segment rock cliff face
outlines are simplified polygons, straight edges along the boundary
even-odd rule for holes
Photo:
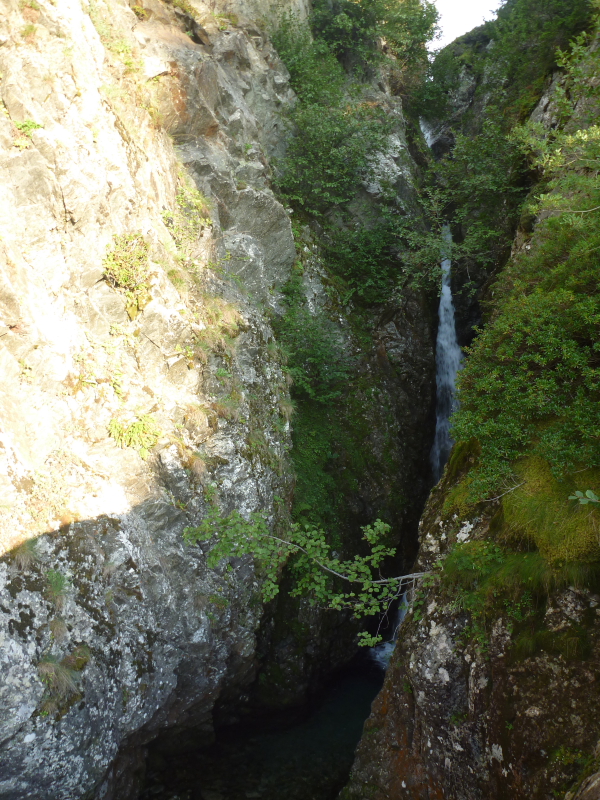
[[[274,525],[286,515],[294,481],[289,465],[288,388],[269,319],[280,311],[280,291],[297,256],[288,214],[270,189],[271,161],[284,152],[286,130],[280,112],[294,102],[286,71],[258,23],[279,12],[273,5],[242,3],[208,7],[200,2],[145,3],[4,0],[0,20],[0,137],[2,180],[0,227],[0,548],[4,556],[0,562],[0,796],[8,798],[135,798],[145,743],[167,729],[193,727],[211,740],[214,706],[221,696],[236,698],[256,677],[256,633],[264,612],[252,563],[239,559],[209,571],[201,548],[187,548],[181,539],[184,526],[197,523],[215,502],[224,510],[265,511]],[[392,436],[405,437],[400,448],[408,480],[427,443],[432,387],[432,335],[416,299],[380,320],[375,360],[386,375],[401,375],[388,386],[398,402]],[[408,439],[406,408],[414,384],[420,386],[422,431]],[[284,7],[301,16],[307,11],[301,2]],[[311,290],[324,293],[318,275]]]
[[[473,800],[564,797],[564,791],[598,755],[597,722],[600,704],[597,686],[600,675],[600,597],[588,591],[569,588],[554,594],[545,608],[544,626],[553,634],[572,636],[571,650],[544,652],[529,656],[516,652],[512,635],[516,623],[514,612],[507,604],[498,618],[484,647],[472,635],[469,616],[439,583],[421,592],[405,620],[385,683],[367,721],[349,784],[340,797],[354,798],[430,800],[434,798]],[[488,534],[499,504],[471,519],[443,512],[444,500],[452,483],[447,479],[434,490],[422,518],[420,555],[415,569],[427,571],[457,543],[482,541]],[[586,630],[586,658],[582,661],[574,630]],[[576,797],[596,797],[591,788]]]
[[[133,10],[125,4],[4,3],[1,37],[2,253],[0,307],[2,505],[0,509],[2,550],[14,553],[1,562],[2,755],[1,796],[79,798],[96,787],[125,741],[133,759],[138,745],[178,720],[212,729],[211,709],[223,688],[245,685],[253,678],[255,635],[262,611],[252,564],[239,562],[208,572],[201,550],[183,546],[182,528],[202,517],[210,501],[246,512],[262,509],[273,515],[274,495],[289,496],[289,428],[278,407],[288,392],[264,312],[288,274],[296,254],[287,213],[270,192],[268,157],[282,146],[279,110],[293,100],[284,68],[260,32],[249,24],[236,27],[199,5],[194,16],[156,2]],[[127,759],[104,781],[100,797],[128,797],[131,761]],[[140,263],[136,281],[122,273]],[[106,280],[112,253],[113,281]]]

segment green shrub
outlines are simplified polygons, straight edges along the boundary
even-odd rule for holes
[[[367,178],[372,171],[369,159],[375,152],[385,150],[391,125],[382,110],[375,106],[358,103],[346,103],[330,107],[325,111],[321,104],[312,103],[299,106],[292,115],[296,133],[289,143],[286,157],[281,166],[282,173],[278,181],[279,188],[289,201],[295,203],[309,213],[319,215],[332,206],[347,203],[354,197],[360,181]]]
[[[284,15],[272,35],[274,45],[290,73],[290,83],[302,102],[308,104],[319,104],[323,106],[335,106],[340,103],[346,78],[342,66],[326,43],[318,39],[314,40],[308,26],[290,15]]]
[[[27,136],[31,138],[31,134],[33,130],[39,129],[43,128],[43,126],[30,119],[27,119],[22,122],[15,122],[14,124],[16,128]],[[27,26],[32,28],[35,32],[35,26]],[[22,35],[24,36],[27,34],[23,33]]]
[[[150,451],[156,444],[161,432],[153,416],[146,413],[128,424],[122,422],[114,417],[110,422],[108,428],[110,435],[120,447],[131,447],[137,450],[142,458],[147,459]]]
[[[569,586],[581,587],[596,587],[600,573],[597,564],[584,564],[579,561],[549,563],[539,551],[517,552],[504,548],[489,540],[477,540],[456,545],[442,564],[442,583],[455,608],[469,612],[470,621],[463,634],[463,639],[474,641],[482,650],[486,650],[491,626],[502,616],[514,636],[512,655],[517,659],[529,657],[539,650],[562,654],[569,657],[584,657],[589,651],[587,633],[579,627],[554,633],[544,628],[544,611],[547,598],[553,593]]]
[[[116,235],[113,240],[113,248],[106,256],[104,260],[104,278],[110,285],[124,293],[127,299],[127,309],[129,316],[133,319],[150,299],[148,282],[149,278],[149,265],[148,261],[149,247],[143,238],[142,233]]]
[[[427,63],[427,52],[424,45],[434,36],[438,16],[434,3],[423,0],[367,0],[357,3],[347,0],[316,0],[311,21],[312,30],[317,38],[325,42],[342,62],[359,69],[364,69],[365,65],[382,59],[382,52],[378,45],[378,40],[384,40],[387,50],[403,68],[418,69]]]
[[[487,108],[494,106],[501,108],[508,124],[524,120],[534,108],[544,90],[546,78],[558,67],[557,49],[567,47],[570,40],[591,24],[594,14],[594,3],[587,0],[541,0],[506,0],[499,9],[496,18],[462,36],[439,52],[430,67],[426,78],[410,98],[412,114],[430,119],[446,119],[452,108],[452,98],[465,78],[474,80],[477,84],[477,98],[484,94]],[[476,101],[463,117],[463,123],[470,128],[477,125],[477,118],[480,114],[480,104]]]
[[[510,245],[515,227],[519,217],[521,205],[529,189],[526,181],[527,167],[520,145],[509,136],[501,116],[492,109],[487,109],[481,132],[476,135],[457,134],[453,153],[435,166],[441,186],[436,202],[439,206],[455,208],[451,224],[465,228],[465,237],[455,256],[475,260],[479,268],[488,268],[496,262],[501,251]]]
[[[476,486],[483,491],[499,485],[513,462],[527,447],[546,458],[558,474],[573,470],[576,465],[600,464],[600,445],[597,428],[600,411],[600,370],[596,365],[600,307],[595,261],[592,251],[600,245],[600,229],[592,218],[583,231],[562,216],[549,219],[540,224],[533,251],[526,258],[520,258],[505,279],[508,296],[470,350],[466,366],[459,379],[461,406],[454,419],[454,436],[459,439],[477,438],[483,448]]]
[[[326,236],[323,241],[323,249],[329,268],[344,279],[346,285],[343,300],[345,304],[353,297],[357,297],[367,303],[380,303],[388,300],[394,289],[399,270],[399,260],[398,251],[403,243],[404,226],[402,218],[391,213],[381,213],[385,209],[379,209],[379,213],[359,224],[349,221],[344,227],[340,224],[328,227]]]
[[[542,181],[528,202],[524,212],[539,220],[532,237],[517,253],[493,288],[495,307],[490,319],[470,350],[466,366],[459,378],[460,409],[454,417],[455,439],[478,439],[483,455],[473,473],[472,490],[482,496],[507,485],[515,460],[528,452],[548,461],[556,478],[580,469],[600,465],[600,367],[597,354],[600,335],[600,286],[598,282],[597,252],[600,248],[600,191],[598,187],[598,158],[600,154],[600,128],[586,125],[586,107],[583,103],[582,116],[569,120],[565,128],[548,135],[534,126],[515,130],[515,136],[529,153],[534,167],[542,172]],[[600,61],[597,51],[589,50],[585,56],[577,50],[571,65],[574,70],[592,74]],[[586,87],[575,92],[574,103],[581,99]]]
[[[481,286],[488,276],[506,263],[525,197],[540,171],[531,173],[518,142],[511,134],[514,125],[528,117],[546,88],[548,76],[559,66],[566,67],[568,58],[556,48],[566,47],[570,38],[593,20],[593,3],[581,0],[566,4],[561,0],[508,0],[499,9],[497,18],[464,35],[441,51],[432,62],[427,78],[408,100],[409,112],[415,120],[422,117],[436,121],[451,118],[455,144],[451,154],[435,164],[423,197],[436,236],[442,220],[449,221],[456,236],[452,249],[453,272],[467,290]],[[412,274],[432,271],[435,254],[427,237],[413,236],[407,260]],[[456,99],[467,87],[474,95],[468,109],[459,115],[455,114]],[[572,76],[560,91],[569,101],[578,82],[572,68]]]
[[[594,4],[588,0],[569,0],[568,4],[561,0],[508,0],[499,10],[497,20],[489,24],[489,31],[495,42],[493,59],[498,65],[502,64],[502,77],[508,87],[509,101],[514,98],[515,109],[525,114],[532,108],[519,104],[518,98],[530,94],[534,105],[543,89],[544,78],[556,67],[557,48],[566,48],[570,40],[586,26],[591,23],[594,12]]]
[[[275,323],[278,340],[287,360],[287,369],[294,382],[294,392],[321,403],[328,403],[340,396],[350,372],[351,359],[345,347],[341,331],[323,312],[312,314],[306,306],[294,305],[287,310],[283,318]]]
[[[384,36],[389,55],[388,64],[409,71],[427,60],[424,43],[435,25],[436,13],[432,3],[413,0],[397,3],[380,0],[359,3],[337,0],[332,4],[316,3],[311,20],[312,34],[307,26],[290,16],[284,16],[273,35],[276,46],[290,71],[292,85],[300,101],[289,115],[293,133],[286,156],[279,165],[278,188],[289,202],[304,214],[324,218],[335,208],[335,220],[329,225],[325,239],[328,268],[343,279],[346,299],[354,298],[368,303],[388,300],[403,266],[396,255],[401,244],[405,249],[413,238],[413,225],[408,225],[395,206],[395,191],[390,191],[391,205],[381,202],[372,214],[347,212],[347,205],[358,196],[362,183],[374,177],[376,154],[386,152],[395,119],[375,101],[360,102],[363,89],[355,78],[368,64],[384,58],[377,42]],[[439,241],[436,241],[433,270],[439,272]],[[411,281],[417,279],[417,269],[409,269],[407,262],[404,271]]]
[[[580,660],[590,655],[591,649],[588,632],[582,627],[577,625],[573,625],[559,631],[552,631],[542,628],[538,630],[529,628],[520,633],[513,644],[512,655],[514,659],[521,660],[533,656],[542,651],[557,655],[561,655],[568,660]]]
[[[107,255],[104,262],[104,276],[108,283],[114,287],[133,292],[144,286],[148,276],[148,255],[149,249],[147,244],[144,240],[141,233],[115,235],[113,249]]]
[[[355,487],[347,486],[356,479],[357,471],[364,467],[358,443],[354,439],[343,420],[345,409],[336,408],[335,412],[319,403],[300,402],[298,406],[292,433],[293,445],[291,456],[296,476],[293,513],[295,519],[317,525],[324,525],[331,536],[339,535],[340,518],[343,514],[342,503],[347,491]],[[342,476],[335,469],[339,467],[340,458],[347,467]],[[358,448],[358,459],[354,457]]]

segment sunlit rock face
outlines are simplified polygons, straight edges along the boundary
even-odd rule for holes
[[[278,407],[287,390],[264,308],[276,304],[279,290],[296,256],[288,215],[270,190],[270,157],[282,149],[280,110],[293,101],[286,71],[261,32],[237,9],[236,26],[198,3],[195,18],[156,1],[134,11],[125,3],[5,3],[0,26],[2,189],[0,193],[0,482],[0,545],[7,555],[0,564],[1,755],[0,794],[8,798],[76,798],[96,789],[103,798],[134,796],[141,745],[163,728],[184,723],[212,730],[211,710],[225,683],[231,692],[254,679],[255,633],[263,610],[252,564],[239,560],[208,571],[202,550],[183,545],[182,528],[201,519],[212,501],[245,513],[265,509],[273,520],[274,496],[289,497],[289,428]],[[130,233],[147,249],[143,292],[133,298],[105,279],[105,258]],[[107,774],[119,748],[122,756]]]

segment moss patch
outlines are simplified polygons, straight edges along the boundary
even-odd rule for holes
[[[531,456],[518,463],[516,471],[524,485],[503,497],[504,516],[506,524],[513,530],[532,540],[545,560],[554,564],[569,562],[593,563],[600,559],[600,515],[595,507],[581,506],[568,499],[575,490],[600,489],[600,469],[589,469],[559,481],[553,476],[549,463],[540,457]]]

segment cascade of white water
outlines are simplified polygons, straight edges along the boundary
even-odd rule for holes
[[[434,129],[422,118],[419,119],[419,124],[427,145],[430,149],[435,137],[434,134]]]
[[[448,246],[452,240],[451,232],[449,226],[445,226],[443,230],[444,248],[442,252],[443,259],[441,263],[443,278],[439,309],[439,322],[436,345],[436,427],[434,441],[431,452],[431,462],[435,481],[440,480],[453,443],[450,433],[449,415],[455,410],[455,393],[456,377],[462,363],[462,354],[456,336],[454,309],[451,288],[451,263]]]
[[[396,616],[393,635],[390,641],[380,643],[370,649],[370,656],[376,664],[384,670],[388,669],[387,668],[397,640],[400,626],[405,617],[408,610],[408,591],[402,595]]]

